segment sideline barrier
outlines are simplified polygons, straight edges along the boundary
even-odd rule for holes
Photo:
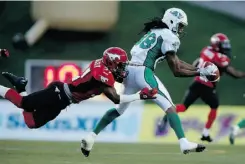
[[[157,126],[158,122],[162,117],[165,113],[155,104],[151,105],[147,104],[143,113],[143,115],[140,136],[140,142],[153,143],[177,143],[178,141],[173,130],[168,126],[166,133],[160,133]],[[211,130],[211,136],[215,139],[218,144],[228,144],[228,137],[229,131],[231,126],[235,124],[243,118],[245,118],[245,106],[220,106],[217,118]],[[202,131],[208,116],[209,110],[208,106],[192,106],[184,113],[180,113],[181,120],[185,131],[186,136],[189,140],[199,142],[201,141],[199,139]],[[245,130],[237,137],[236,144],[245,144]]]
[[[92,131],[96,124],[106,111],[115,106],[109,102],[102,102],[90,101],[79,103],[81,104],[72,105],[65,110],[55,119],[50,122],[39,129],[28,129],[24,122],[22,114],[22,109],[19,109],[7,101],[4,100],[0,101],[1,106],[0,113],[0,139],[40,140],[67,141],[80,141],[87,133]],[[100,142],[134,142],[138,141],[141,122],[141,116],[143,108],[143,103],[139,101],[138,102],[132,103],[129,110],[126,111],[124,115],[117,119],[112,123],[98,136],[97,141]]]

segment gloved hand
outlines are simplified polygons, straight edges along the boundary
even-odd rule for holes
[[[209,66],[199,68],[200,75],[206,82],[210,80],[207,79],[210,77],[214,77],[217,75],[213,72],[218,69],[216,65],[212,64],[213,65],[207,65]]]
[[[9,51],[6,49],[0,49],[0,57],[8,58],[9,56]]]
[[[140,99],[144,100],[149,99],[155,99],[156,97],[157,92],[158,94],[158,90],[156,88],[150,89],[146,87],[147,88],[143,88],[140,92]]]

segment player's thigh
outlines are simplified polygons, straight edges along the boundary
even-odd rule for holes
[[[145,72],[144,71],[144,68],[143,71],[142,70],[143,67],[131,66],[129,66],[127,67],[128,75],[124,80],[123,84],[125,88],[126,88],[125,93],[130,94],[132,94],[140,90],[141,89],[138,84],[137,86],[138,78],[140,78],[140,76],[141,72]]]
[[[48,103],[46,102],[51,100],[53,96],[52,96],[53,94],[49,88],[46,88],[46,89],[39,91],[33,93],[23,97],[22,104],[23,109],[25,109],[25,111],[31,111],[42,108],[45,106],[43,105]]]
[[[213,109],[217,109],[219,105],[219,99],[217,94],[216,89],[207,87],[206,88],[205,92],[202,93],[201,98],[208,106],[209,104],[209,107]]]
[[[118,105],[116,105],[116,109],[120,115],[124,113],[129,106],[130,105],[130,101],[129,103],[122,103]],[[124,88],[123,92],[122,93],[122,94],[127,95],[133,94],[137,92],[138,90],[136,88],[129,86],[125,85]]]
[[[155,76],[152,70],[146,67],[140,67],[142,68],[138,70],[137,75],[136,83],[139,88],[141,89],[147,87],[153,88],[157,88],[158,91],[157,98],[153,100],[154,102],[164,110],[166,111],[166,110],[174,105],[171,98],[169,93],[165,87],[162,83],[157,76]]]
[[[44,110],[35,110],[37,111],[33,112],[33,115],[35,123],[36,128],[42,127],[44,125],[50,121],[54,119],[59,115],[61,111],[59,110],[50,109],[46,109]]]
[[[199,98],[201,90],[201,88],[198,84],[197,82],[193,82],[190,86],[188,90],[186,91],[183,99],[183,103],[187,109],[191,104],[192,104]]]
[[[22,105],[25,110],[27,111],[31,111],[35,109],[37,110],[40,109],[45,109],[43,110],[50,109],[54,109],[59,108],[64,105],[63,104],[60,98],[59,94],[60,93],[55,91],[57,87],[56,83],[52,83],[46,88],[44,90],[38,91],[28,95],[28,96],[23,97]]]
[[[132,69],[131,72],[129,68],[128,72],[129,71],[128,77],[124,80],[123,86],[124,86],[122,93],[122,94],[127,95],[134,94],[140,90],[135,86],[134,73]],[[128,107],[129,107],[130,103],[122,103],[118,105],[117,104],[116,108],[118,112],[120,115],[124,113]]]
[[[153,78],[154,74],[149,68],[142,66],[140,67],[135,67],[134,71],[135,79],[134,77],[134,82],[137,88],[140,90],[146,87],[150,88],[151,86],[151,82]]]
[[[171,97],[165,86],[163,84],[159,79],[158,77],[154,76],[156,80],[157,85],[156,87],[158,90],[157,98],[153,100],[157,105],[165,111],[166,111],[171,107],[175,106],[173,102],[172,101]],[[150,86],[155,88],[154,86]]]

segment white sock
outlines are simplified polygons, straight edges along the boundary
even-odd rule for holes
[[[204,128],[202,133],[205,137],[209,136],[209,129],[205,128]]]
[[[178,140],[180,141],[179,142],[180,144],[184,144],[189,142],[186,138],[182,138]]]
[[[232,128],[234,128],[233,133],[233,135],[236,135],[234,136],[238,135],[240,129],[239,126],[236,125]]]
[[[20,95],[23,96],[27,96],[28,95],[27,92],[21,92]]]
[[[96,138],[97,135],[93,132],[91,132],[90,135],[94,138]]]
[[[1,95],[4,99],[7,92],[10,88],[5,87],[0,85],[0,97]]]

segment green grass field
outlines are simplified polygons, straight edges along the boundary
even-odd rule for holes
[[[222,146],[212,145],[208,145],[208,150],[202,153],[185,155],[180,154],[178,145],[148,144],[96,144],[89,158],[85,158],[81,153],[79,149],[79,143],[71,142],[52,142],[20,141],[0,141],[0,163],[3,164],[165,164],[235,164],[240,164],[244,163],[244,146],[232,146],[226,145]]]

